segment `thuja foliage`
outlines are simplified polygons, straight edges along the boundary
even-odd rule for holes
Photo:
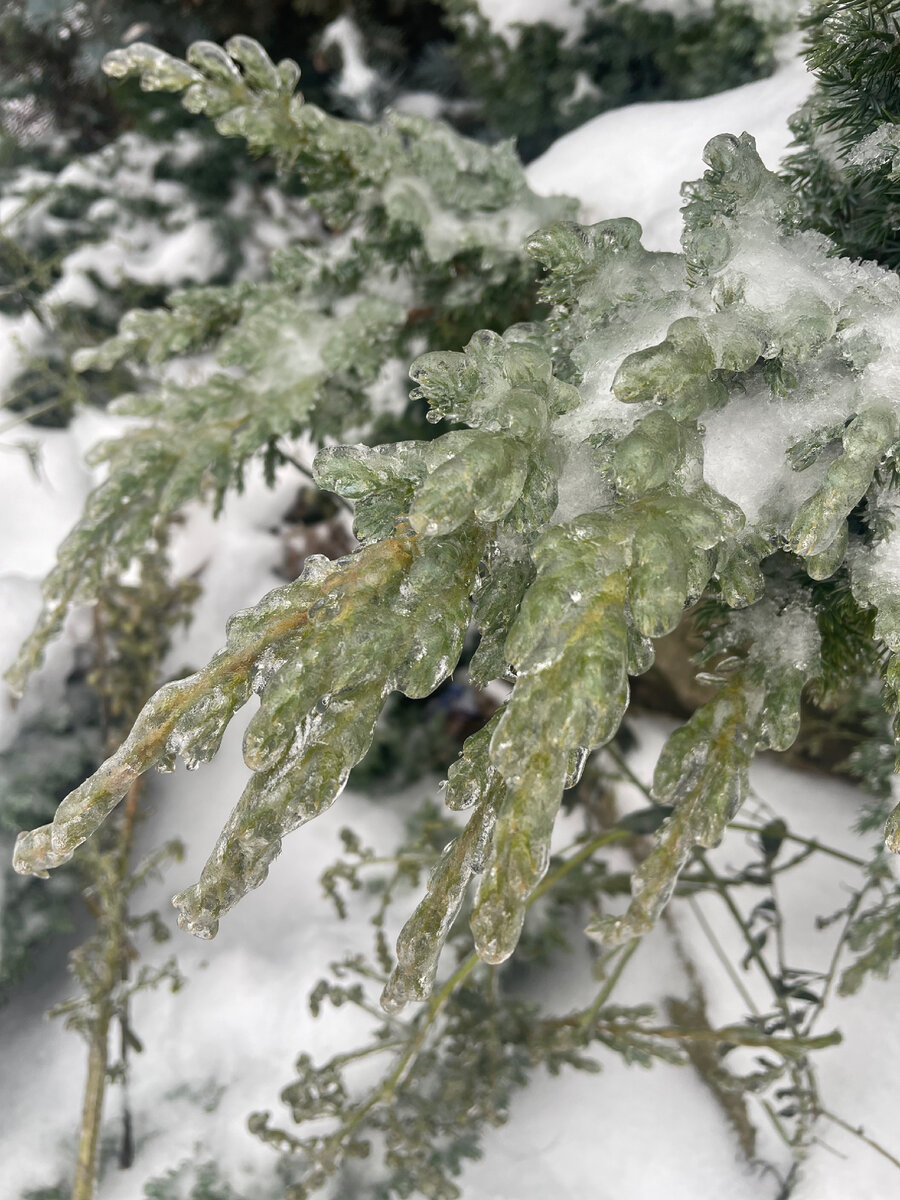
[[[73,352],[113,335],[124,313],[136,305],[157,305],[172,287],[223,283],[237,276],[253,275],[262,239],[280,232],[296,237],[306,227],[289,198],[275,217],[264,171],[236,183],[233,153],[221,139],[178,131],[169,141],[130,131],[97,151],[80,157],[58,172],[34,167],[2,175],[6,216],[0,231],[0,314],[17,320],[10,330],[15,368],[4,382],[2,402],[9,414],[4,423],[66,424],[77,407],[103,406],[139,384],[140,363],[120,364],[114,371],[75,370]],[[252,221],[253,234],[243,234],[246,221]]]
[[[396,367],[422,346],[473,328],[473,320],[499,324],[534,310],[534,267],[520,255],[521,237],[542,222],[572,211],[570,201],[538,198],[530,190],[511,147],[489,147],[461,138],[447,126],[403,115],[372,127],[331,117],[296,93],[297,67],[287,60],[276,67],[254,41],[236,37],[225,50],[199,42],[184,63],[140,43],[109,56],[106,69],[116,77],[137,72],[146,88],[185,90],[185,106],[213,117],[220,133],[240,135],[257,151],[268,150],[303,174],[310,203],[344,236],[284,250],[273,257],[271,281],[260,286],[247,282],[175,293],[167,308],[135,310],[125,317],[116,337],[75,357],[76,370],[109,369],[122,360],[155,364],[201,349],[214,352],[217,368],[203,381],[180,382],[169,373],[155,390],[120,399],[119,410],[153,418],[151,423],[97,452],[111,467],[107,483],[93,494],[87,519],[74,533],[46,591],[50,600],[40,632],[23,654],[20,667],[27,672],[74,597],[89,598],[101,578],[122,568],[185,501],[208,491],[221,498],[230,486],[239,485],[247,458],[263,452],[272,468],[280,461],[279,439],[310,429],[320,436],[366,425],[371,419],[372,388],[401,393]]]
[[[137,363],[122,361],[114,372],[73,369],[73,351],[107,338],[129,307],[155,308],[173,287],[257,279],[270,244],[316,237],[283,202],[303,187],[295,177],[277,182],[270,160],[250,166],[235,145],[183,122],[169,98],[133,88],[104,89],[97,68],[107,48],[140,35],[169,50],[187,38],[219,38],[238,28],[280,43],[303,65],[306,96],[325,108],[349,111],[359,99],[341,90],[348,51],[336,28],[362,48],[374,83],[365,100],[371,111],[412,100],[426,87],[440,110],[454,126],[481,137],[514,136],[525,160],[561,132],[600,111],[628,101],[704,94],[756,76],[771,69],[771,41],[784,19],[762,20],[743,7],[718,6],[713,15],[678,18],[628,5],[601,5],[588,13],[577,46],[564,45],[561,31],[542,23],[524,27],[515,50],[467,6],[373,1],[354,5],[351,14],[342,0],[269,0],[264,4],[209,0],[200,6],[176,0],[150,5],[141,0],[114,7],[88,0],[72,5],[16,0],[0,16],[0,181],[9,200],[0,232],[0,308],[21,319],[13,335],[21,349],[17,375],[4,389],[3,402],[30,421],[65,423],[80,404],[103,404],[134,387]],[[517,313],[481,311],[457,278],[465,302],[450,310],[442,293],[411,301],[419,334],[435,345],[461,343],[485,322],[497,328],[528,314],[529,295],[516,279]],[[490,280],[465,256],[455,269],[474,290],[501,306],[503,280]],[[177,235],[199,218],[205,232],[186,255]],[[160,228],[168,233],[170,250],[157,248]],[[416,352],[404,346],[398,364]],[[429,322],[441,327],[432,338]]]
[[[706,644],[719,692],[670,738],[656,770],[655,796],[673,807],[653,853],[636,869],[628,913],[592,923],[590,934],[611,945],[650,929],[695,847],[716,845],[746,795],[749,764],[759,747],[788,748],[798,733],[802,690],[830,684],[816,580],[847,570],[859,600],[877,610],[875,632],[889,648],[899,644],[888,536],[876,541],[874,516],[892,504],[891,465],[900,430],[891,396],[898,285],[894,275],[835,258],[826,238],[800,230],[798,205],[787,185],[766,170],[747,135],[710,142],[705,177],[688,187],[682,255],[646,252],[636,223],[624,219],[586,228],[560,222],[531,237],[527,250],[543,269],[549,319],[476,335],[463,350],[426,352],[410,368],[431,420],[456,426],[431,440],[325,449],[315,461],[318,484],[354,501],[360,550],[334,562],[310,558],[301,577],[231,620],[226,648],[202,671],[157,693],[118,752],[63,802],[53,822],[19,838],[17,868],[40,874],[68,860],[147,767],[209,760],[234,712],[256,691],[262,701],[243,742],[251,778],[197,884],[175,898],[185,927],[212,937],[223,914],[263,878],[285,835],[329,806],[366,750],[388,694],[428,695],[455,669],[470,620],[483,637],[470,669],[475,683],[510,680],[510,698],[450,770],[448,803],[473,813],[432,876],[428,894],[403,932],[384,1001],[391,1010],[429,995],[444,940],[474,875],[481,876],[470,922],[477,951],[486,962],[502,962],[515,949],[528,903],[547,870],[550,838],[563,791],[577,780],[588,753],[613,737],[628,706],[628,678],[650,667],[654,640],[675,628],[686,606],[704,595],[719,607]],[[185,102],[230,132],[301,166],[326,217],[349,220],[354,204],[391,239],[395,221],[439,268],[446,237],[482,250],[511,195],[532,219],[537,207],[510,157],[488,161],[446,129],[403,118],[378,128],[338,122],[295,97],[296,68],[272,63],[254,42],[235,38],[227,51],[201,44],[182,62],[140,45],[110,57],[112,74],[140,73],[144,86],[185,91]],[[327,316],[318,354],[304,341],[300,357],[317,359],[305,395],[264,331],[286,329],[295,342],[308,317],[299,305],[292,326],[280,295],[273,309],[226,316],[232,345],[245,341],[242,409],[223,437],[233,375],[144,409],[164,419],[107,448],[111,470],[66,546],[48,588],[49,610],[12,676],[21,680],[73,597],[86,595],[101,570],[126,562],[160,517],[200,489],[215,450],[213,484],[223,492],[245,461],[316,402],[333,337],[351,362],[355,345],[395,336],[405,314],[386,312]],[[126,351],[163,354],[171,337],[203,339],[222,317],[217,293],[210,307],[189,306],[196,324],[164,314],[133,317],[117,340],[89,356],[110,363]],[[728,426],[771,424],[776,411],[780,456],[728,453]],[[451,194],[489,209],[480,226],[447,220]],[[865,497],[869,524],[847,522]],[[218,432],[203,442],[204,407]],[[193,439],[174,438],[190,414]],[[410,172],[437,173],[429,186]]]
[[[121,364],[115,372],[74,371],[72,352],[111,336],[124,313],[135,306],[156,307],[173,288],[258,278],[272,246],[314,236],[314,230],[298,216],[297,185],[277,178],[272,160],[248,162],[242,147],[183,114],[168,96],[108,86],[99,68],[107,50],[141,34],[166,47],[183,46],[185,38],[225,37],[236,28],[284,41],[303,61],[306,88],[319,100],[332,103],[342,57],[330,53],[322,25],[346,8],[340,0],[294,5],[284,0],[249,5],[239,0],[167,0],[157,5],[138,0],[114,6],[95,1],[16,0],[0,16],[0,182],[5,196],[0,234],[0,312],[19,319],[8,333],[18,362],[4,377],[2,402],[23,421],[62,424],[83,404],[103,404],[134,387],[140,364]],[[402,4],[373,2],[356,8],[374,64],[390,77],[384,95],[415,84],[416,62],[441,33],[438,8],[418,3],[414,21]]]
[[[552,1035],[532,1015],[492,1009],[488,971],[514,954],[530,908],[548,887],[551,837],[565,792],[577,785],[591,753],[613,742],[629,706],[629,680],[651,668],[655,645],[695,607],[710,698],[665,743],[652,784],[654,846],[629,872],[630,904],[618,913],[593,886],[588,934],[620,963],[685,886],[729,887],[705,862],[748,796],[750,763],[758,749],[789,749],[799,732],[804,696],[825,704],[883,670],[887,710],[900,708],[900,565],[894,533],[900,424],[895,398],[900,285],[891,271],[840,257],[842,247],[808,225],[798,194],[762,164],[750,136],[721,135],[706,146],[704,177],[686,186],[682,254],[647,252],[631,219],[576,226],[569,201],[534,197],[510,148],[489,150],[440,124],[398,115],[372,126],[337,120],[299,98],[295,63],[273,63],[254,41],[236,37],[224,48],[201,42],[181,61],[140,43],[109,57],[110,74],[139,76],[142,87],[183,93],[184,105],[299,175],[333,238],[279,254],[269,282],[183,291],[165,309],[135,310],[112,339],[80,355],[79,368],[100,370],[211,349],[219,369],[189,386],[161,373],[122,407],[150,420],[100,450],[109,468],[47,583],[45,611],[10,678],[21,687],[73,603],[90,598],[160,536],[174,510],[198,495],[221,499],[254,457],[273,468],[291,452],[283,439],[304,431],[321,440],[361,429],[369,444],[328,444],[314,461],[317,484],[351,503],[359,549],[333,561],[309,557],[301,576],[230,620],[225,647],[199,672],[168,684],[147,703],[121,747],[62,802],[53,820],[18,838],[15,868],[39,876],[68,862],[150,767],[196,766],[214,756],[233,714],[257,693],[261,701],[243,740],[250,779],[196,883],[175,898],[183,927],[210,938],[229,909],[264,879],[285,835],[330,807],[368,747],[391,696],[428,697],[454,673],[473,625],[480,639],[467,668],[472,683],[506,697],[449,769],[445,800],[459,816],[440,855],[425,855],[427,892],[402,929],[393,955],[381,936],[375,955],[385,1017],[374,1042],[393,1038],[399,1011],[421,1002],[402,1035],[392,1084],[357,1104],[335,1065],[301,1063],[288,1100],[298,1120],[339,1117],[339,1133],[297,1138],[258,1119],[257,1132],[306,1157],[311,1188],[363,1147],[366,1124],[397,1150],[393,1192],[436,1191],[469,1149],[420,1112],[430,1058],[419,1056],[439,1015],[456,1046],[464,1013],[493,1023],[506,1082],[483,1100],[482,1112],[520,1081],[519,1061],[578,1062],[600,1027],[610,1048],[654,1053],[660,1029],[597,1004],[584,1024]],[[847,940],[858,956],[841,984],[847,990],[896,956],[896,898],[881,864],[846,909]],[[804,1060],[809,1029],[795,1015],[805,982],[782,963],[776,1010],[752,1035],[785,1053],[794,1094],[814,1095]],[[415,352],[411,403],[391,417],[403,440],[386,441],[378,388]],[[450,936],[472,950],[442,977],[440,955]],[[422,1138],[447,1136],[446,1162],[422,1161]],[[321,992],[338,1003],[365,998],[339,981]],[[763,835],[763,881],[784,833]],[[887,846],[900,845],[900,818],[887,817]],[[748,926],[751,957],[766,938]],[[605,840],[577,863],[588,870]]]
[[[406,87],[422,87],[425,62],[446,37],[439,6],[426,0],[360,0],[352,6],[341,0],[133,0],[111,6],[101,0],[8,0],[0,14],[0,131],[5,135],[0,153],[0,164],[64,162],[71,153],[97,149],[136,124],[159,137],[172,133],[173,122],[157,100],[135,92],[115,93],[105,87],[99,67],[106,51],[141,36],[171,51],[197,39],[224,39],[240,29],[267,43],[277,38],[302,65],[308,86],[320,101],[331,92],[342,59],[321,43],[323,27],[350,12],[361,29],[374,64],[385,77],[385,94],[400,75]]]

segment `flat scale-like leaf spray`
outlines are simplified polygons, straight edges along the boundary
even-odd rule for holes
[[[311,559],[302,577],[231,620],[226,647],[205,669],[158,692],[119,751],[62,804],[52,824],[20,836],[17,869],[40,874],[68,858],[148,766],[210,759],[231,716],[256,691],[262,700],[243,745],[251,777],[197,884],[176,898],[185,926],[206,937],[214,934],[220,916],[264,877],[284,835],[330,806],[365,749],[388,693],[425,696],[454,670],[471,620],[484,635],[471,670],[480,686],[503,677],[512,691],[489,725],[469,739],[450,774],[447,802],[470,817],[437,864],[422,902],[404,928],[383,1003],[392,1010],[429,996],[444,941],[477,876],[471,921],[476,950],[489,963],[509,958],[549,862],[551,837],[564,790],[576,781],[589,753],[613,738],[629,704],[629,680],[653,663],[653,642],[677,627],[686,608],[700,600],[716,611],[704,652],[718,693],[670,738],[657,765],[654,794],[671,809],[652,851],[633,874],[631,904],[624,916],[600,916],[588,932],[606,943],[637,938],[652,926],[695,848],[717,844],[746,794],[751,757],[760,748],[786,749],[798,734],[802,690],[824,672],[815,580],[848,575],[858,603],[878,609],[878,634],[892,651],[900,644],[898,588],[890,520],[878,537],[853,515],[897,504],[892,471],[900,433],[900,283],[882,268],[839,258],[827,237],[801,229],[793,194],[761,162],[747,134],[715,138],[706,148],[707,172],[686,190],[683,255],[648,253],[634,221],[552,225],[529,238],[528,251],[545,270],[546,320],[475,334],[463,351],[428,351],[410,369],[433,420],[454,426],[432,440],[329,447],[315,461],[318,483],[352,500],[360,550],[336,562]],[[257,100],[236,100],[234,66],[196,51],[188,77],[180,67],[170,80],[231,131],[257,129]],[[229,50],[248,72],[239,87],[279,95],[265,136],[290,157],[323,155],[319,118],[303,114],[271,72]],[[393,134],[334,128],[354,162],[360,195],[371,196]],[[168,71],[134,46],[121,58],[122,70]],[[900,667],[890,659],[887,684],[899,692]]]

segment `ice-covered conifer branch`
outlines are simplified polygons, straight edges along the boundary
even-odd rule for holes
[[[263,705],[246,733],[245,756],[255,773],[199,885],[184,901],[198,930],[211,932],[218,913],[262,878],[284,832],[330,802],[365,749],[386,692],[397,686],[411,695],[428,694],[454,666],[468,621],[468,599],[480,555],[479,537],[432,539],[423,546],[409,529],[334,563],[313,556],[300,579],[267,595],[256,608],[236,615],[229,624],[227,645],[202,672],[165,686],[147,703],[124,745],[88,780],[62,802],[52,824],[19,837],[15,866],[24,873],[43,873],[67,860],[113,809],[140,773],[155,765],[170,770],[179,754],[190,767],[212,758],[231,718],[256,690]],[[365,703],[371,719],[367,726],[356,711]],[[443,583],[442,604],[436,602],[434,586]]]
[[[312,432],[319,439],[368,425],[371,393],[385,368],[410,360],[430,327],[415,315],[440,310],[434,321],[460,320],[469,331],[482,303],[490,321],[493,292],[501,280],[526,297],[532,295],[534,269],[521,248],[524,235],[573,208],[566,198],[541,199],[533,193],[511,148],[489,148],[438,123],[401,115],[371,127],[333,118],[293,95],[298,69],[289,61],[274,66],[252,39],[234,38],[225,49],[203,42],[190,48],[186,63],[140,42],[108,56],[107,71],[119,78],[137,74],[146,90],[183,90],[188,107],[215,117],[221,132],[243,132],[257,149],[268,146],[296,160],[312,201],[342,224],[354,220],[354,235],[284,250],[273,257],[271,280],[174,293],[167,308],[126,313],[116,336],[75,355],[76,370],[109,369],[125,358],[154,365],[203,349],[212,349],[216,365],[208,376],[183,387],[175,372],[118,402],[118,411],[148,419],[150,425],[105,445],[98,454],[109,467],[106,479],[89,500],[84,516],[61,549],[57,566],[46,583],[46,606],[8,679],[19,692],[74,603],[93,599],[102,579],[116,576],[184,502],[212,493],[218,506],[228,488],[240,487],[245,463],[286,436]],[[488,278],[461,291],[454,262],[468,256],[468,270],[483,259]]]
[[[404,307],[389,301],[364,297],[340,316],[328,315],[284,296],[270,303],[249,302],[242,318],[222,343],[219,360],[231,369],[194,386],[166,382],[154,393],[120,398],[116,407],[122,413],[148,418],[148,423],[103,444],[94,453],[95,461],[108,465],[107,475],[89,497],[83,515],[58,551],[58,562],[44,584],[45,606],[37,625],[6,679],[20,693],[31,671],[40,663],[46,643],[59,629],[72,603],[92,600],[104,577],[114,577],[166,528],[173,515],[189,500],[211,493],[218,509],[228,488],[240,486],[246,462],[278,438],[299,432],[308,422],[310,411],[327,396],[332,376],[340,370],[346,385],[362,388],[377,374],[380,356],[388,354],[406,315]]]
[[[193,43],[183,61],[142,42],[112,52],[104,59],[104,71],[118,79],[139,77],[143,90],[181,92],[187,111],[208,115],[221,135],[245,138],[253,152],[273,152],[282,164],[299,172],[308,186],[311,201],[331,223],[342,225],[359,214],[377,207],[391,220],[419,229],[434,258],[448,257],[454,246],[505,244],[507,251],[518,252],[520,240],[543,222],[574,210],[574,203],[563,198],[541,199],[528,187],[522,167],[510,143],[492,147],[458,135],[448,124],[398,112],[373,125],[333,117],[295,92],[301,71],[291,59],[275,65],[254,39],[235,36],[223,48],[209,42]]]
[[[648,933],[673,893],[680,873],[696,847],[711,848],[717,845],[742,805],[749,787],[749,767],[758,748],[788,750],[799,732],[801,693],[820,672],[820,641],[814,611],[803,605],[781,611],[768,599],[735,616],[726,628],[736,644],[748,638],[753,640],[744,659],[731,658],[726,667],[727,673],[715,698],[698,708],[689,721],[670,736],[657,762],[652,791],[657,802],[674,808],[660,830],[654,850],[635,870],[632,880],[632,902],[624,917],[603,916],[592,923],[587,933],[610,946]],[[727,649],[729,637],[720,635],[712,649],[721,653]]]
[[[462,351],[428,351],[410,369],[432,418],[459,426],[436,438],[323,450],[315,463],[319,483],[352,499],[363,550],[333,566],[318,565],[285,601],[298,624],[269,645],[268,621],[282,619],[280,591],[263,602],[247,658],[230,649],[192,680],[171,686],[172,712],[162,700],[103,773],[64,803],[56,828],[25,837],[22,864],[38,870],[63,859],[102,817],[127,775],[185,747],[196,760],[213,753],[230,712],[256,687],[264,700],[246,735],[245,756],[254,773],[196,886],[178,898],[187,926],[211,935],[221,913],[263,878],[284,834],[329,805],[366,746],[388,690],[424,696],[453,669],[472,608],[485,639],[472,668],[481,683],[501,675],[515,683],[490,732],[468,744],[455,774],[476,804],[471,823],[449,849],[401,941],[399,966],[385,999],[393,1005],[424,994],[433,979],[440,947],[477,867],[484,867],[471,920],[478,953],[492,963],[510,956],[547,866],[551,833],[564,788],[576,779],[588,753],[612,738],[628,705],[628,678],[650,667],[654,640],[677,627],[686,606],[700,599],[740,611],[728,624],[742,653],[716,697],[670,740],[657,768],[657,793],[675,806],[655,852],[636,872],[633,909],[597,931],[611,939],[637,936],[656,919],[693,847],[718,841],[744,795],[751,756],[759,746],[788,747],[796,736],[801,689],[821,668],[810,582],[850,568],[860,603],[875,605],[889,646],[900,587],[891,570],[877,570],[885,533],[860,527],[895,496],[900,288],[895,275],[836,257],[827,238],[798,230],[793,199],[744,136],[715,138],[705,150],[709,171],[688,189],[683,256],[647,253],[633,221],[554,225],[530,239],[529,251],[548,271],[544,294],[556,305],[548,320],[477,333]],[[265,378],[265,364],[251,357],[250,379]],[[459,186],[466,173],[456,162],[446,185]]]

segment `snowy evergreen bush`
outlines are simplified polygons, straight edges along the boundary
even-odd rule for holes
[[[869,523],[890,521],[892,456],[900,433],[890,400],[898,290],[894,275],[841,260],[822,236],[801,232],[793,193],[761,164],[750,138],[724,136],[707,146],[708,172],[688,190],[682,256],[645,252],[636,223],[624,219],[586,228],[562,222],[531,236],[527,250],[544,268],[548,319],[475,335],[464,351],[431,351],[410,368],[430,417],[464,426],[427,441],[324,449],[315,463],[318,484],[354,500],[360,551],[335,563],[309,561],[302,577],[231,623],[228,646],[205,670],[158,693],[117,755],[62,805],[53,824],[19,839],[18,868],[41,872],[66,861],[149,765],[197,764],[214,754],[229,719],[255,690],[263,702],[245,737],[245,758],[255,773],[198,885],[178,899],[187,928],[211,937],[223,912],[263,878],[283,835],[329,805],[366,749],[387,694],[428,695],[455,668],[471,618],[482,637],[469,671],[476,683],[515,681],[508,701],[451,772],[450,806],[475,808],[472,824],[433,882],[433,894],[404,938],[391,1000],[427,996],[442,941],[474,867],[484,871],[472,922],[483,958],[499,963],[514,950],[528,897],[544,876],[554,815],[590,751],[613,738],[627,707],[627,680],[653,663],[652,641],[676,628],[686,607],[703,597],[717,606],[706,647],[720,691],[670,742],[657,771],[657,799],[677,805],[655,853],[639,868],[630,915],[595,931],[605,940],[640,935],[658,915],[694,845],[715,845],[742,802],[749,760],[760,745],[787,749],[797,735],[802,690],[815,680],[825,690],[816,582],[844,570],[862,603],[877,609],[876,633],[889,647],[897,642],[889,537],[874,538]],[[395,346],[409,309],[384,297],[401,272],[377,261],[380,295],[359,299],[342,320],[297,301],[305,285],[327,304],[326,276],[340,274],[330,247],[320,274],[305,255],[294,266],[294,295],[188,292],[170,313],[132,314],[115,340],[81,357],[79,365],[111,365],[126,352],[159,357],[205,343],[225,325],[224,361],[243,370],[130,404],[156,421],[106,448],[111,468],[47,585],[48,608],[11,678],[22,681],[74,598],[88,598],[105,571],[123,568],[173,510],[209,482],[220,496],[250,455],[296,429],[305,409],[329,407],[329,366],[373,378]],[[296,97],[294,64],[273,65],[256,43],[234,38],[227,52],[200,43],[183,63],[142,45],[108,56],[110,74],[138,73],[145,88],[187,89],[186,103],[213,116],[218,128],[300,164],[317,206],[333,222],[359,207],[391,251],[402,237],[404,266],[417,243],[436,268],[468,249],[516,263],[512,239],[553,212],[530,195],[516,168],[432,124],[403,117],[373,128],[335,121]],[[865,499],[865,519],[851,537],[847,520]],[[351,240],[353,266],[362,266],[361,245]]]
[[[685,99],[712,94],[770,74],[774,67],[773,48],[775,37],[791,26],[794,4],[752,5],[739,0],[716,0],[709,4],[651,4],[597,0],[557,4],[512,4],[490,0],[444,0],[455,39],[453,50],[466,88],[483,106],[483,121],[494,136],[516,136],[518,150],[526,161],[545,150],[555,138],[601,112],[639,101]]]
[[[120,395],[113,409],[136,420],[94,454],[107,468],[46,582],[44,612],[7,678],[20,691],[75,605],[96,602],[140,559],[160,554],[184,504],[207,498],[217,511],[257,460],[272,479],[303,435],[317,444],[314,483],[352,508],[356,550],[334,559],[308,554],[301,575],[230,619],[223,649],[195,673],[166,683],[143,707],[120,746],[61,802],[52,820],[18,836],[14,864],[19,874],[45,876],[88,846],[146,770],[209,762],[237,711],[258,695],[242,744],[250,776],[197,881],[174,898],[182,928],[211,939],[229,910],[264,881],[285,836],[329,809],[369,750],[387,704],[430,697],[453,676],[482,696],[484,720],[449,768],[444,796],[451,818],[425,809],[381,882],[374,951],[338,962],[310,1000],[372,1011],[371,984],[383,986],[371,1042],[317,1065],[305,1054],[282,1097],[300,1133],[275,1128],[268,1113],[253,1113],[250,1129],[284,1154],[287,1195],[305,1197],[378,1145],[385,1153],[377,1195],[456,1197],[459,1168],[536,1065],[591,1067],[591,1046],[646,1065],[697,1042],[764,1051],[752,1076],[705,1067],[718,1091],[791,1097],[769,1115],[800,1155],[822,1114],[809,1055],[837,1038],[813,1033],[838,965],[815,993],[799,975],[773,978],[762,957],[767,934],[741,922],[751,957],[772,985],[774,1012],[715,1030],[697,996],[686,1021],[663,1024],[643,1007],[613,1005],[610,994],[628,959],[676,895],[729,888],[705,858],[739,816],[756,752],[791,748],[809,711],[865,713],[877,734],[857,749],[857,770],[880,754],[877,791],[889,791],[873,690],[883,683],[884,713],[900,712],[900,570],[894,525],[898,501],[900,289],[890,248],[893,139],[889,100],[854,109],[868,67],[847,44],[873,38],[884,51],[871,70],[883,85],[900,36],[889,6],[821,5],[809,20],[819,87],[796,125],[803,145],[780,176],[762,162],[748,133],[723,133],[704,148],[705,174],[686,184],[681,254],[646,250],[634,219],[577,225],[574,201],[533,193],[512,144],[486,145],[437,120],[397,110],[369,123],[335,117],[298,93],[299,67],[245,36],[194,43],[183,60],[140,41],[106,55],[106,74],[181,96],[184,107],[273,161],[305,205],[286,220],[268,272],[210,271],[157,306],[132,308],[112,336],[81,349],[65,368]],[[582,803],[602,751],[627,775],[620,748],[633,680],[652,668],[656,642],[689,625],[700,639],[698,678],[709,696],[665,742],[643,812],[595,822],[566,855],[550,854],[561,805]],[[588,937],[600,947],[598,999],[568,1019],[550,1018],[495,988],[493,966],[541,963],[564,921],[589,909]],[[849,993],[900,955],[897,888],[880,852],[843,916],[854,961],[839,983]],[[721,84],[743,82],[765,59],[776,22],[717,5],[707,20],[713,60],[725,39],[752,28],[746,63]],[[338,910],[383,861],[348,829],[343,859],[323,877]],[[761,828],[755,879],[773,891],[773,862],[791,835],[777,820]],[[211,1164],[175,1169],[146,1194],[167,1196],[193,1173],[210,1194],[233,1195]],[[391,950],[384,917],[404,884],[426,888]],[[360,1099],[345,1072],[357,1059],[388,1053],[390,1065]],[[880,802],[862,820],[884,819],[887,848],[900,848],[900,806],[887,816]],[[604,850],[654,835],[617,875]],[[462,26],[496,65],[487,34],[459,9]],[[836,129],[841,151],[815,159]],[[625,5],[596,19],[625,22]],[[742,1109],[735,1125],[753,1143]]]

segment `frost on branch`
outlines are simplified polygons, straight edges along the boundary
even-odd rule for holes
[[[613,943],[640,935],[653,924],[695,848],[717,843],[746,795],[749,765],[757,748],[786,749],[797,735],[803,686],[828,680],[826,577],[877,611],[879,635],[893,651],[900,643],[900,591],[893,530],[898,419],[900,283],[881,268],[838,258],[826,237],[799,229],[795,200],[743,136],[715,138],[706,149],[707,173],[686,189],[684,255],[648,253],[634,221],[554,225],[529,239],[529,251],[545,269],[548,319],[475,335],[463,351],[427,351],[411,368],[432,420],[456,426],[434,439],[328,448],[316,460],[318,482],[352,500],[362,550],[334,564],[314,562],[303,578],[233,620],[227,648],[202,672],[159,693],[118,755],[64,802],[53,826],[22,837],[20,869],[40,872],[64,860],[99,823],[137,773],[180,752],[194,762],[212,756],[231,713],[256,689],[263,700],[244,741],[251,779],[198,884],[177,899],[189,928],[211,935],[221,913],[262,880],[284,834],[329,805],[368,744],[373,724],[390,689],[424,696],[453,670],[470,618],[484,635],[472,669],[479,684],[501,676],[513,684],[509,698],[489,726],[469,740],[450,774],[448,801],[471,815],[436,867],[424,899],[403,930],[385,1002],[392,1009],[429,994],[443,943],[475,876],[480,876],[470,920],[478,954],[496,964],[511,955],[549,860],[551,834],[564,789],[576,781],[587,755],[613,737],[628,706],[628,677],[649,669],[655,640],[677,627],[686,606],[701,600],[709,618],[706,656],[719,690],[663,748],[654,783],[657,798],[673,808],[654,850],[634,874],[632,906],[622,918],[599,918],[590,932]],[[888,663],[888,687],[900,692],[897,658]]]
[[[113,578],[164,529],[171,514],[188,500],[211,495],[218,506],[228,488],[240,487],[245,466],[255,456],[277,465],[280,440],[311,432],[316,439],[364,430],[369,437],[378,412],[379,382],[401,374],[412,356],[459,327],[465,338],[481,324],[504,324],[509,294],[533,306],[534,267],[522,252],[522,240],[541,224],[571,212],[574,203],[562,197],[542,199],[531,191],[511,146],[488,147],[459,135],[443,124],[400,114],[370,126],[333,118],[294,93],[300,70],[289,60],[274,66],[256,42],[239,36],[222,48],[197,42],[184,62],[140,42],[108,55],[105,69],[117,78],[138,75],[145,90],[185,90],[185,106],[213,117],[221,133],[245,135],[254,149],[272,151],[303,178],[307,201],[340,231],[331,238],[311,224],[310,241],[274,253],[268,280],[175,292],[165,308],[132,310],[122,320],[116,337],[75,354],[77,370],[110,370],[124,358],[150,367],[145,390],[118,400],[116,410],[147,422],[96,451],[109,472],[90,498],[84,516],[60,550],[58,565],[47,581],[45,609],[8,680],[20,692],[72,604],[93,599],[103,578]],[[206,351],[213,364],[198,374],[197,353]]]

